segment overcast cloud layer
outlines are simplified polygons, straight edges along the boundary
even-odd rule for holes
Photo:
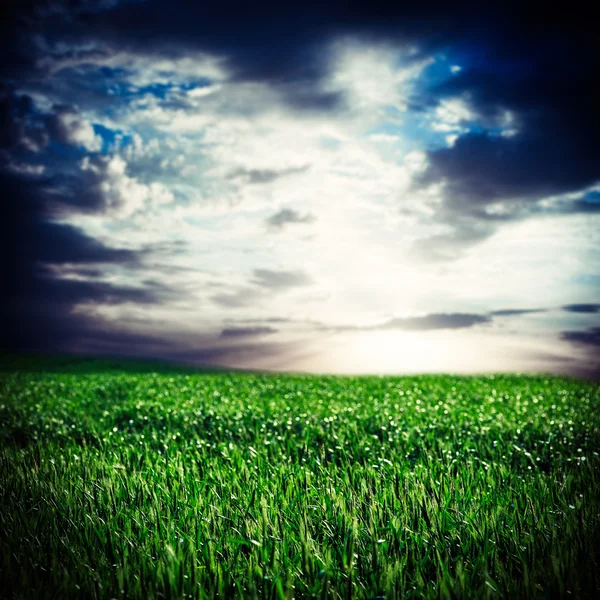
[[[139,0],[9,3],[3,8],[0,50],[0,151],[2,286],[0,345],[5,351],[52,351],[145,356],[249,368],[349,372],[545,370],[593,376],[598,370],[600,315],[600,99],[597,77],[600,58],[590,4],[573,2],[566,8],[450,3],[306,2],[295,4]]]

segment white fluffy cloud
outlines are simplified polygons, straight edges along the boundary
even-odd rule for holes
[[[93,126],[88,120],[83,117],[73,108],[69,106],[57,106],[54,111],[47,119],[47,126],[52,137],[56,140],[62,143],[84,148],[89,151],[99,151],[102,147],[102,138],[95,133]]]
[[[374,45],[348,38],[333,43],[329,51],[331,75],[327,86],[334,90],[343,90],[348,96],[350,106],[353,112],[371,114],[371,118],[380,117],[382,108],[393,107],[400,112],[406,111],[408,97],[412,88],[411,82],[431,61],[430,59],[413,62],[410,59],[411,52],[409,48],[400,50],[396,47],[384,44]]]
[[[142,183],[135,178],[126,174],[127,163],[120,155],[106,156],[84,157],[80,163],[80,168],[83,173],[85,188],[92,194],[97,195],[99,204],[105,209],[103,215],[112,219],[125,219],[140,211],[153,209],[172,202],[174,196],[162,183],[154,182],[148,184]]]

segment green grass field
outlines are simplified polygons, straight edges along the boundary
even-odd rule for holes
[[[598,598],[600,588],[600,386],[551,376],[481,376],[349,377],[202,372],[100,362],[20,361],[5,364],[0,376],[0,596],[8,598],[388,598],[537,597]]]

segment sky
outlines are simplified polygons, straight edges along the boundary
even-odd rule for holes
[[[152,0],[48,1],[6,2],[0,25],[0,248],[1,252],[0,347],[3,351],[129,356],[252,369],[345,373],[370,373],[544,371],[594,377],[600,368],[600,56],[590,2],[535,6],[522,3],[312,2],[268,2]]]

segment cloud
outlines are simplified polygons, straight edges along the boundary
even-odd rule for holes
[[[348,332],[392,330],[415,331],[426,331],[450,329],[464,329],[491,322],[492,318],[488,315],[461,313],[434,313],[426,315],[391,319],[378,324],[368,325],[333,325],[311,320],[301,320],[280,318],[276,319],[244,319],[244,323],[278,323],[282,325],[301,325],[305,328],[320,332],[336,332],[340,333]],[[264,325],[257,329],[269,328]]]
[[[459,137],[451,148],[439,149],[428,153],[428,168],[421,181],[425,184],[440,182],[444,185],[446,204],[450,209],[477,215],[489,204],[503,200],[540,200],[548,196],[584,189],[600,181],[600,171],[597,166],[600,153],[583,140],[567,138],[562,143],[547,147],[551,140],[538,133],[547,130],[553,118],[547,123],[531,123],[527,125],[532,129],[512,138],[498,137],[485,133],[470,133]]]
[[[5,148],[24,156],[22,152],[38,153],[46,149],[51,141],[61,144],[94,152],[99,151],[102,147],[102,137],[96,133],[92,124],[78,112],[75,107],[68,105],[55,105],[47,112],[43,112],[35,105],[34,101],[30,95],[16,93],[7,86],[0,85],[0,122],[2,129],[0,136],[0,147]]]
[[[566,305],[561,308],[567,312],[576,313],[595,313],[600,312],[600,304],[569,304],[571,305]]]
[[[303,215],[294,209],[284,208],[266,219],[267,226],[276,230],[282,230],[287,224],[307,224],[315,222],[316,218],[315,216],[309,213]]]
[[[73,263],[102,264],[110,263],[133,266],[138,263],[140,253],[125,249],[108,247],[97,240],[86,235],[78,228],[71,225],[40,221],[35,226],[35,236],[28,244],[24,250],[24,256],[39,262],[55,264]]]
[[[17,162],[7,157],[2,157],[7,159],[4,166],[5,166],[6,170],[15,174],[33,178],[43,175],[47,168],[43,165],[36,165],[23,162]]]
[[[161,63],[160,71],[168,81],[172,72],[207,73],[201,68],[202,56],[210,55],[220,68],[209,70],[209,77],[226,70],[229,80],[244,82],[263,82],[277,86],[288,105],[299,111],[332,111],[344,105],[346,92],[322,85],[328,69],[325,47],[331,38],[351,35],[413,50],[410,58],[416,61],[435,46],[444,46],[449,32],[456,36],[458,22],[468,21],[471,11],[456,5],[450,10],[441,2],[422,12],[406,4],[391,9],[377,2],[375,6],[359,7],[356,2],[327,4],[310,1],[301,5],[266,2],[251,7],[238,1],[200,6],[183,0],[167,4],[162,0],[148,0],[141,8],[128,2],[106,2],[101,10],[87,2],[77,5],[54,1],[52,11],[41,11],[33,6],[23,5],[4,20],[2,50],[5,50],[0,73],[23,78],[35,73],[54,74],[97,64],[124,68],[126,74],[137,69],[138,84],[143,85],[144,57]],[[366,70],[358,70],[360,77],[352,83],[353,95],[369,99],[378,91],[393,91],[397,73],[386,71],[387,65],[377,58],[381,53],[371,53]],[[87,87],[74,97],[88,97],[96,91]],[[429,35],[433,24],[436,36]]]
[[[496,316],[500,317],[507,316],[519,316],[527,314],[531,314],[547,312],[547,309],[539,308],[537,309],[503,309],[491,311],[489,314],[491,316]]]
[[[493,227],[487,222],[479,222],[457,221],[452,220],[450,226],[452,230],[448,233],[444,233],[424,237],[413,242],[410,250],[411,256],[420,261],[432,262],[452,260],[460,257],[466,249],[480,243],[493,233]]]
[[[428,315],[410,317],[394,318],[378,324],[361,326],[349,325],[334,326],[322,324],[315,325],[317,330],[341,332],[364,331],[398,330],[407,331],[423,331],[464,329],[491,322],[492,318],[488,315],[484,315],[463,313],[433,313]]]
[[[553,211],[567,214],[594,212],[597,206],[567,195],[581,193],[600,182],[600,121],[596,107],[600,99],[595,80],[591,75],[599,52],[590,45],[592,30],[583,21],[585,11],[574,10],[561,31],[559,14],[551,11],[546,32],[531,20],[522,28],[515,27],[516,21],[500,18],[497,32],[486,29],[491,23],[488,14],[477,17],[486,37],[486,43],[471,41],[466,44],[481,53],[475,61],[468,51],[462,55],[463,68],[439,82],[419,89],[415,95],[417,109],[434,119],[434,128],[441,127],[453,134],[451,143],[427,149],[427,167],[414,181],[424,188],[433,187],[438,190],[441,201],[434,209],[437,220],[464,231],[463,222],[487,222],[488,237],[504,224]],[[547,205],[547,198],[563,196],[563,200],[553,207]],[[467,239],[464,250],[471,245]]]
[[[566,331],[562,333],[562,339],[576,344],[580,344],[585,346],[600,347],[600,328],[596,327],[581,331]]]
[[[279,170],[273,169],[250,169],[238,168],[229,173],[228,179],[238,180],[242,183],[251,185],[258,184],[266,184],[271,183],[283,177],[306,172],[310,166],[301,166],[299,167],[291,167]]]
[[[15,300],[5,300],[21,330],[38,326],[46,343],[86,341],[86,348],[131,350],[222,359],[262,354],[258,348],[264,340],[213,330],[230,313],[240,317],[237,329],[270,328],[269,323],[242,323],[247,313],[297,315],[297,321],[274,324],[282,335],[380,329],[416,331],[480,328],[455,335],[494,335],[488,320],[527,314],[535,309],[507,309],[479,315],[482,306],[535,306],[542,286],[546,304],[560,307],[569,298],[593,298],[596,199],[598,104],[592,75],[598,55],[593,18],[579,30],[576,16],[547,6],[543,14],[515,19],[513,8],[435,2],[427,7],[400,3],[248,3],[132,2],[56,2],[20,4],[0,24],[0,76],[10,83],[0,91],[0,171],[15,184],[8,197],[36,204],[2,246],[6,256],[22,256],[6,268]],[[355,326],[391,314],[413,315],[365,327]],[[409,337],[413,334],[383,331],[364,337]],[[43,294],[54,300],[53,314],[44,313]],[[264,235],[290,229],[301,235]],[[181,252],[163,248],[180,241]],[[527,328],[527,317],[510,322]],[[531,228],[520,230],[518,222],[527,219]],[[194,323],[195,333],[180,325]]]
[[[127,174],[127,162],[118,154],[112,155],[87,155],[79,162],[79,173],[67,179],[61,187],[59,192],[51,197],[66,206],[85,211],[107,213],[118,219],[125,219],[139,211],[155,208],[173,202],[175,196],[162,184],[157,182],[145,183]]]
[[[86,120],[82,118],[74,107],[66,105],[59,105],[54,107],[54,112],[46,117],[45,122],[48,132],[53,139],[60,143],[82,147],[90,151],[99,151],[102,147],[102,137],[96,134],[92,125]]]
[[[119,304],[129,302],[138,304],[155,303],[159,302],[159,296],[153,286],[141,287],[136,287],[110,284],[105,282],[91,281],[83,281],[67,279],[57,279],[46,271],[40,270],[35,274],[39,284],[39,297],[34,299],[35,302],[47,302],[48,306],[60,307],[59,312],[64,305],[69,307],[83,303],[102,304]]]
[[[242,286],[232,290],[212,295],[209,299],[214,303],[224,308],[238,309],[252,307],[256,307],[276,294],[284,292],[294,288],[308,286],[314,282],[311,277],[302,271],[292,271],[261,269],[254,269],[253,277],[250,281],[253,286]]]
[[[261,292],[253,288],[243,287],[231,293],[222,293],[216,294],[210,297],[213,302],[225,308],[242,308],[252,306],[262,299],[263,296]]]
[[[15,351],[29,350],[64,351],[82,337],[89,328],[103,322],[100,318],[82,314],[77,309],[81,304],[90,307],[101,305],[120,305],[130,303],[136,306],[147,304],[157,304],[165,300],[162,289],[154,286],[135,287],[90,280],[67,279],[56,277],[52,270],[29,266],[29,272],[20,274],[10,282],[4,280],[4,284],[10,284],[10,293],[2,299],[0,306],[5,322],[0,340],[0,346],[5,350]]]
[[[13,265],[25,273],[30,265],[43,264],[53,264],[57,265],[69,263],[84,264],[104,264],[108,263],[133,266],[137,264],[143,252],[109,246],[85,233],[79,228],[70,224],[50,220],[45,202],[43,183],[25,181],[14,175],[0,174],[0,186],[7,199],[2,205],[1,221],[6,252],[2,256],[4,266]]]
[[[76,313],[76,309],[80,304],[113,305],[128,303],[150,304],[163,302],[168,296],[168,290],[160,285],[153,284],[136,286],[97,280],[99,268],[109,266],[120,269],[132,269],[139,265],[146,252],[108,246],[71,225],[48,221],[43,206],[38,197],[38,185],[26,184],[14,176],[0,175],[0,186],[7,200],[0,206],[0,284],[5,292],[0,299],[0,308],[5,322],[0,337],[0,346],[5,349],[49,349],[61,347],[76,338],[80,327],[89,327],[88,318]]]
[[[488,323],[492,320],[486,315],[455,313],[439,313],[437,314],[430,314],[419,317],[396,318],[374,327],[371,329],[399,329],[407,331],[423,331],[443,329],[459,329],[472,327],[476,325]]]
[[[301,287],[310,285],[314,282],[309,275],[300,270],[292,271],[261,269],[255,269],[253,273],[254,275],[253,283],[259,286],[272,290],[281,291],[297,287]]]
[[[0,82],[0,149],[13,152],[23,151],[38,152],[48,144],[49,136],[44,126],[36,121],[33,100],[29,95],[16,93]]]
[[[230,327],[222,330],[220,336],[222,338],[233,338],[254,337],[267,335],[277,333],[279,330],[271,327]]]
[[[517,317],[532,314],[548,313],[551,309],[547,308],[521,309],[516,308],[494,310],[484,314],[470,313],[432,313],[424,315],[395,318],[377,324],[365,325],[335,325],[308,319],[280,318],[276,317],[261,319],[247,319],[229,320],[233,323],[243,323],[241,330],[268,329],[270,324],[277,324],[283,327],[301,325],[304,329],[316,331],[347,332],[390,330],[419,331],[465,329],[490,323],[497,318],[508,317]],[[590,304],[577,304],[560,307],[564,310],[585,313],[600,312],[600,305]]]
[[[442,99],[435,110],[435,120],[431,126],[437,131],[448,132],[459,132],[463,130],[463,126],[476,120],[477,116],[473,112],[464,98],[458,97],[449,99]]]
[[[421,180],[422,184],[442,183],[444,190],[444,208],[453,213],[484,218],[486,206],[500,201],[533,204],[546,197],[584,190],[600,181],[600,121],[595,108],[600,100],[593,78],[589,74],[591,55],[585,55],[581,44],[563,48],[564,54],[551,65],[546,64],[557,51],[547,39],[542,39],[539,53],[525,55],[530,62],[524,70],[505,68],[513,58],[515,49],[493,37],[487,51],[498,53],[482,67],[478,66],[462,70],[430,91],[429,101],[437,105],[438,112],[452,102],[468,98],[468,112],[460,113],[462,118],[478,123],[480,128],[463,131],[450,148],[441,148],[428,151],[428,166]],[[570,209],[574,212],[581,207],[575,202]],[[503,119],[507,130],[502,131]]]
[[[37,201],[46,205],[90,212],[108,212],[119,218],[127,218],[137,211],[170,203],[175,197],[161,182],[144,182],[128,173],[128,164],[122,156],[116,153],[105,155],[97,153],[103,145],[102,137],[96,134],[90,122],[81,116],[74,107],[66,105],[54,105],[51,112],[44,113],[37,110],[31,97],[0,90],[0,124],[4,125],[0,138],[0,166],[18,175],[33,179],[43,177],[36,189]],[[48,145],[51,141],[77,148],[78,153],[50,152]]]

